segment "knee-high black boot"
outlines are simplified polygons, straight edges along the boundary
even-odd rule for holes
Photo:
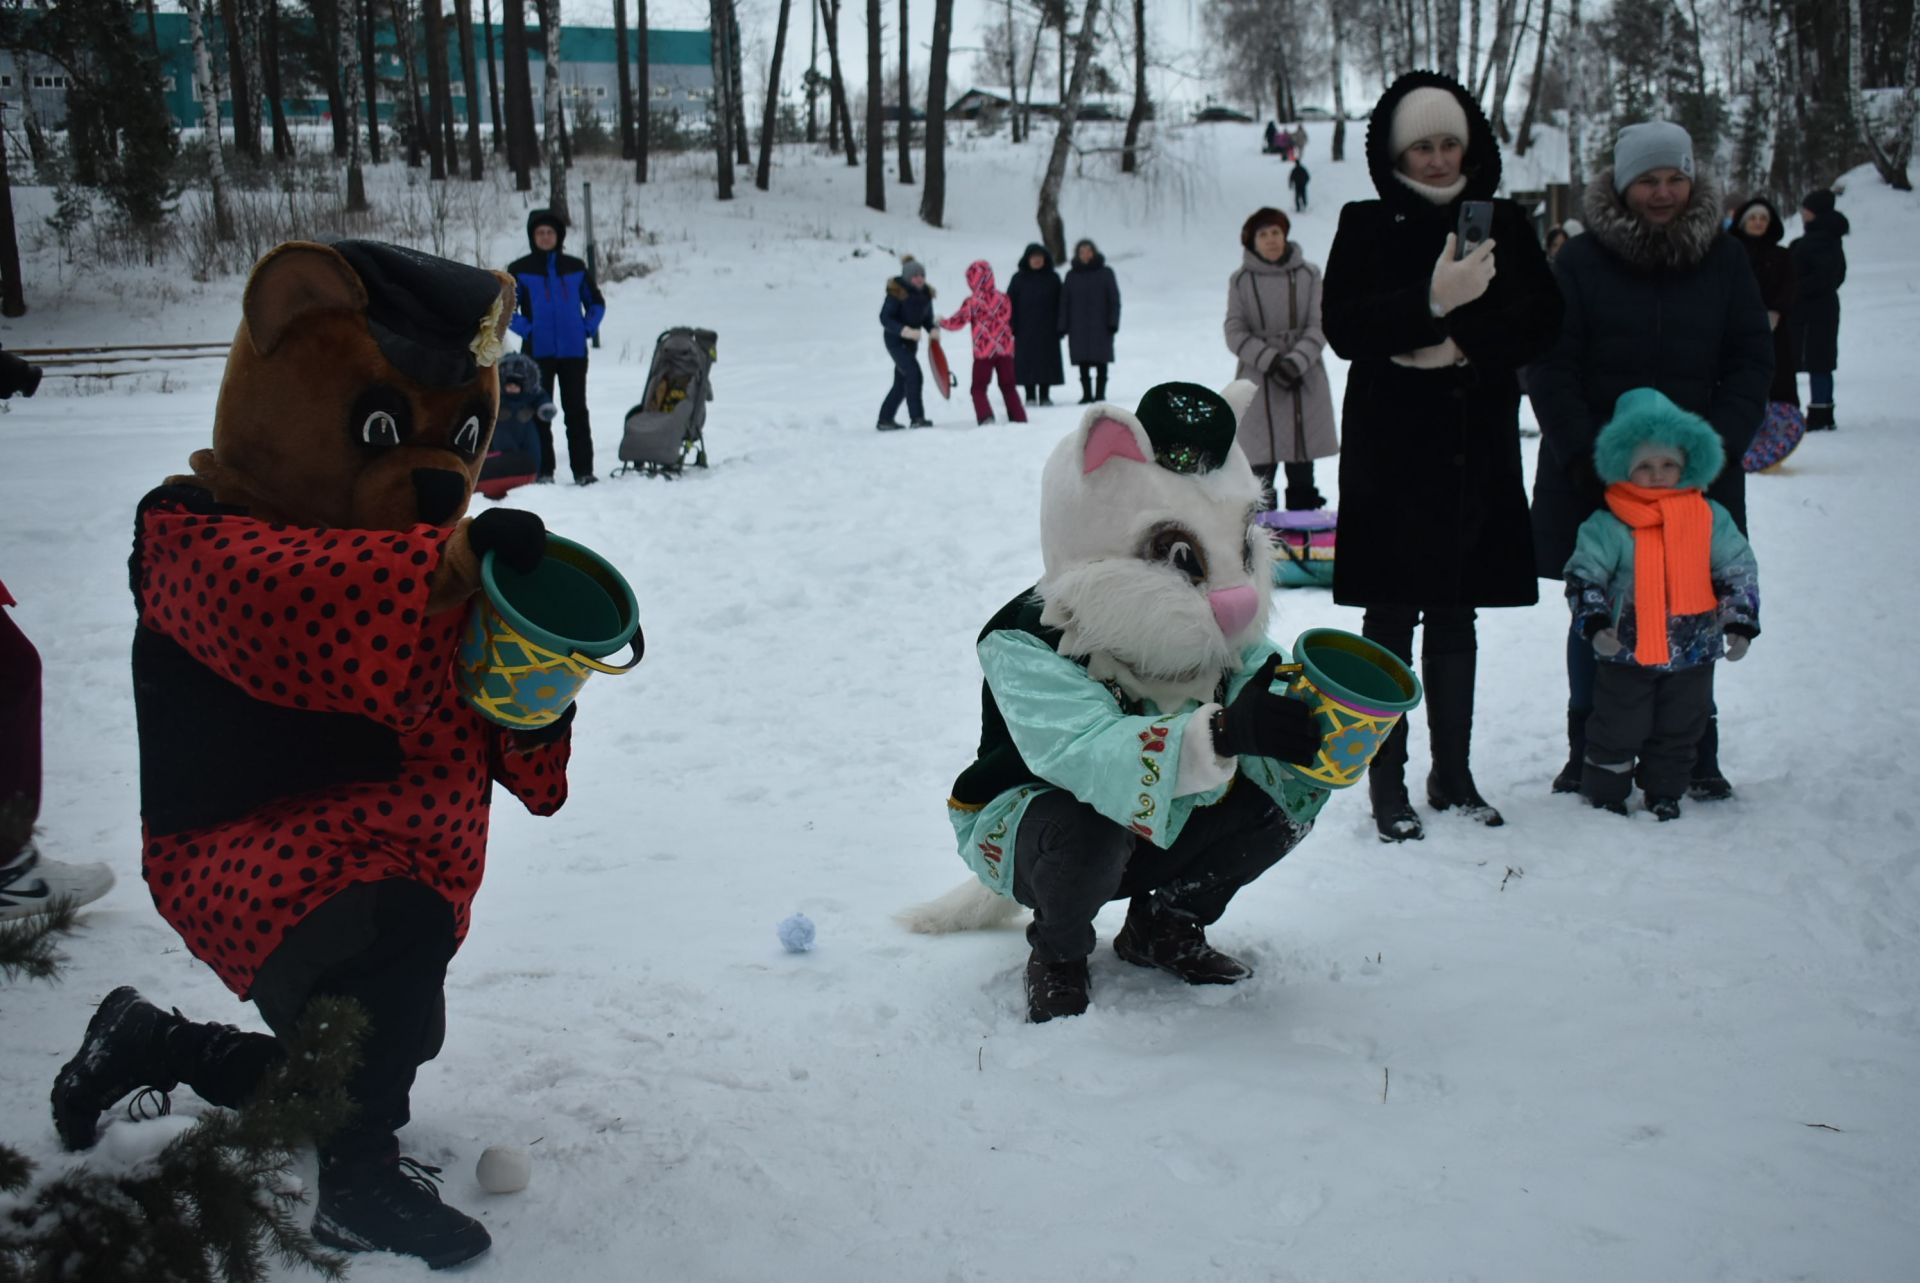
[[[1107,365],[1102,364],[1095,367],[1096,373],[1096,389],[1095,396],[1096,400],[1105,400],[1107,395],[1108,369]]]
[[[1095,400],[1092,382],[1092,374],[1091,367],[1081,364],[1078,368],[1083,395],[1079,404],[1091,404]]]
[[[177,1012],[166,1012],[145,1001],[132,986],[112,990],[93,1015],[78,1052],[59,1072],[50,1096],[55,1125],[64,1145],[71,1150],[84,1150],[95,1144],[99,1114],[142,1087],[169,1093],[183,1082],[208,1103],[229,1107],[243,1104],[282,1055],[277,1038],[224,1025],[189,1021]]]
[[[1479,795],[1470,771],[1470,752],[1477,656],[1475,650],[1449,654],[1422,657],[1422,674],[1429,720],[1432,767],[1427,782],[1428,803],[1437,810],[1457,809],[1467,818],[1491,827],[1504,824],[1503,816]]]
[[[1423,826],[1410,801],[1405,784],[1404,772],[1408,754],[1408,724],[1403,716],[1377,752],[1369,768],[1368,783],[1373,814],[1380,839],[1386,843],[1424,839]]]

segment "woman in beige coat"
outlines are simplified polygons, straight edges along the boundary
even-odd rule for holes
[[[1286,484],[1279,506],[1289,510],[1319,509],[1327,502],[1315,486],[1313,460],[1334,455],[1339,449],[1331,391],[1321,354],[1326,342],[1321,329],[1321,273],[1289,239],[1290,219],[1279,209],[1260,208],[1242,228],[1243,266],[1231,276],[1224,331],[1227,346],[1239,360],[1235,378],[1256,381],[1262,390],[1241,420],[1238,440],[1271,495],[1277,470],[1284,464]]]

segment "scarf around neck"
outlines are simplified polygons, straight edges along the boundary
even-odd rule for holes
[[[1634,532],[1634,589],[1638,629],[1634,657],[1642,666],[1661,666],[1669,663],[1668,622],[1673,615],[1702,614],[1718,607],[1711,577],[1712,512],[1700,488],[1656,488],[1615,481],[1606,487],[1606,503],[1613,515]]]

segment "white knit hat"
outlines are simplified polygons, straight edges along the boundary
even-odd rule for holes
[[[1394,108],[1389,135],[1390,156],[1396,159],[1408,148],[1420,140],[1437,134],[1455,136],[1465,145],[1468,141],[1469,125],[1465,110],[1453,94],[1441,87],[1423,86],[1407,93]]]

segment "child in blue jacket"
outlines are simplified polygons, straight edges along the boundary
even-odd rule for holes
[[[541,457],[540,428],[551,423],[558,411],[542,387],[540,366],[524,353],[512,353],[501,360],[499,370],[501,390],[499,411],[492,440],[476,489],[490,499],[499,500],[511,489],[535,481]]]

